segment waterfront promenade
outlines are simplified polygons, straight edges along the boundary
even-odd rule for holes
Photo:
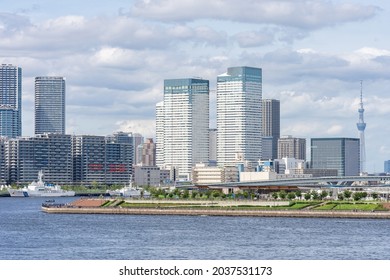
[[[107,200],[101,199],[81,199],[72,203],[64,205],[58,205],[52,204],[42,205],[42,211],[53,214],[110,214],[133,215],[175,215],[198,216],[221,216],[276,217],[289,217],[294,218],[298,217],[307,218],[359,218],[382,219],[390,219],[390,211],[371,211],[349,210],[342,211],[338,210],[313,210],[309,208],[298,210],[279,210],[276,203],[282,203],[287,206],[289,202],[257,201],[205,201],[193,203],[190,201],[184,201],[180,200],[174,201],[161,201],[157,200],[143,201],[129,201],[130,207],[123,207],[114,201],[112,206],[102,207]],[[256,206],[263,207],[261,206],[269,207],[269,209],[260,208],[256,210]],[[170,206],[162,206],[168,203]],[[270,206],[276,206],[275,208]]]

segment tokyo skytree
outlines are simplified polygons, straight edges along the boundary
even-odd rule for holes
[[[366,171],[365,170],[366,155],[365,150],[365,139],[364,132],[366,127],[366,123],[364,121],[364,115],[363,100],[362,81],[360,81],[361,83],[360,103],[360,106],[358,110],[359,116],[359,120],[357,124],[358,132],[359,130],[360,148],[360,172],[361,174]]]

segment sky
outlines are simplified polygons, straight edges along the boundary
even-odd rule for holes
[[[390,38],[388,28],[390,24],[390,1],[380,0],[193,0],[112,0],[108,1],[76,0],[59,1],[45,0],[2,0],[0,4],[0,63],[17,65],[23,69],[23,136],[32,136],[34,129],[34,79],[38,76],[62,76],[66,78],[66,132],[72,134],[109,135],[116,131],[138,132],[147,137],[155,137],[155,104],[163,100],[163,79],[200,77],[210,80],[211,126],[215,126],[215,92],[217,75],[223,74],[229,66],[247,66],[263,68],[263,98],[279,99],[281,103],[281,134],[308,139],[306,145],[310,148],[310,137],[359,137],[356,126],[362,81],[366,128],[365,132],[367,161],[366,168],[370,172],[383,172],[383,162],[390,159],[390,127],[387,123],[390,115]]]

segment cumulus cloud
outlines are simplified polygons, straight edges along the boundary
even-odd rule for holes
[[[234,35],[233,38],[237,41],[240,46],[244,48],[249,47],[254,47],[271,44],[275,40],[275,36],[274,33],[268,30],[263,30],[261,31],[251,31],[241,32]]]
[[[346,22],[363,20],[371,18],[379,12],[379,8],[372,5],[362,5],[350,3],[335,3],[323,0],[312,1],[296,0],[292,1],[282,0],[278,1],[266,0],[262,1],[248,0],[218,0],[214,1],[200,0],[196,1],[188,0],[158,0],[154,1],[142,0],[138,0],[130,10],[130,15],[140,17],[169,22],[179,22],[194,21],[200,19],[212,19],[234,21],[238,22],[263,23],[297,27],[307,29],[320,28]]]
[[[116,123],[117,129],[117,131],[123,131],[136,132],[140,133],[145,137],[150,137],[148,138],[154,137],[155,131],[155,121],[153,120],[143,120],[137,119],[139,120],[127,120],[119,121]]]
[[[318,49],[318,36],[312,45],[311,36],[326,31],[330,33],[349,27],[343,23],[355,24],[358,30],[367,20],[374,24],[376,18],[381,16],[382,11],[371,4],[346,3],[342,1],[314,0],[279,1],[233,0],[200,1],[180,0],[135,0],[126,12],[118,6],[119,14],[110,14],[102,9],[98,14],[77,12],[73,9],[60,11],[56,10],[56,16],[51,16],[45,5],[40,7],[39,14],[48,13],[43,17],[34,17],[34,11],[24,14],[0,13],[0,61],[23,67],[23,111],[24,135],[32,135],[34,103],[34,76],[57,75],[66,77],[67,89],[67,133],[107,135],[116,130],[139,132],[148,137],[154,135],[155,104],[163,99],[163,80],[172,78],[199,77],[210,80],[210,89],[215,89],[217,75],[225,72],[227,67],[245,65],[263,68],[263,97],[281,99],[281,122],[282,134],[288,134],[298,137],[356,136],[357,109],[359,105],[360,80],[364,79],[364,87],[367,128],[366,140],[376,143],[367,147],[367,155],[379,155],[381,161],[383,157],[379,148],[389,136],[390,132],[381,125],[390,113],[389,104],[390,73],[388,69],[390,58],[390,49],[378,46],[377,42],[364,39],[365,34],[359,34],[360,44],[353,47],[343,47],[343,51],[336,49],[341,43],[329,35],[323,40],[335,47],[330,50],[325,47]],[[211,120],[215,120],[215,103],[211,105]],[[122,1],[114,1],[109,5],[123,5]],[[215,102],[215,92],[211,92],[211,102]],[[386,41],[380,41],[382,46],[386,46]]]

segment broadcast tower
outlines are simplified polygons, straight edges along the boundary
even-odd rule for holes
[[[362,86],[362,82],[361,80],[361,85],[360,104],[360,108],[358,109],[359,117],[359,122],[357,123],[357,127],[359,132],[360,146],[360,172],[361,174],[366,171],[365,170],[366,155],[365,150],[365,139],[364,132],[366,127],[366,123],[364,121],[364,117],[363,98]]]

